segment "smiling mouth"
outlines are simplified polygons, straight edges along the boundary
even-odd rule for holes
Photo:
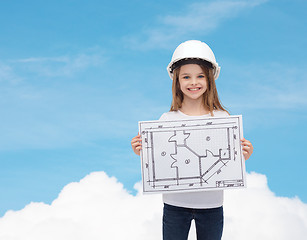
[[[199,88],[188,88],[189,91],[197,91],[201,89],[201,87],[197,87]]]

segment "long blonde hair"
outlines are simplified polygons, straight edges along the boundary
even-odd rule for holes
[[[220,110],[224,111],[229,112],[224,108],[219,99],[213,74],[213,70],[203,65],[199,65],[203,71],[206,76],[207,82],[207,89],[203,95],[203,101],[204,105],[210,112],[211,116],[213,116],[213,111],[216,110]],[[170,111],[175,111],[179,110],[182,106],[182,104],[184,97],[183,93],[180,88],[179,77],[180,70],[181,66],[179,68],[175,69],[173,74],[172,95],[172,102],[171,106]]]

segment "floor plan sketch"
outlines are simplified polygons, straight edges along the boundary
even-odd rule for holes
[[[246,186],[245,175],[245,163],[242,151],[240,140],[243,136],[242,125],[242,115],[225,117],[216,117],[188,120],[166,121],[145,121],[139,122],[139,130],[142,137],[142,149],[141,153],[142,167],[143,193],[150,193],[194,191],[203,190],[212,190],[232,188],[241,188]]]

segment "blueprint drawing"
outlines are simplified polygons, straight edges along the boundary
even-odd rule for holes
[[[245,170],[245,162],[240,141],[243,137],[242,122],[242,115],[234,115],[236,116],[219,117],[215,117],[187,120],[163,121],[143,121],[139,122],[139,129],[142,139],[142,150],[141,152],[143,193],[159,193],[209,190],[216,190],[246,187]]]

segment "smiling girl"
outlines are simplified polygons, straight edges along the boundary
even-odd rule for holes
[[[173,97],[170,111],[161,115],[160,120],[194,119],[212,116],[220,116],[224,117],[229,115],[220,102],[217,91],[215,81],[219,77],[220,68],[216,62],[214,54],[208,45],[200,41],[194,40],[190,40],[179,45],[173,53],[172,59],[167,68],[169,75],[173,82],[172,87],[172,91]],[[187,240],[192,219],[196,220],[195,221],[197,240],[221,240],[223,229],[223,190],[217,190],[215,191],[187,192],[183,193],[171,193],[163,194],[164,209],[163,210],[163,240]],[[253,147],[249,140],[241,139],[244,158],[247,160],[251,155],[253,151]],[[139,156],[142,145],[141,140],[141,136],[137,135],[132,139],[131,144],[134,152]]]

